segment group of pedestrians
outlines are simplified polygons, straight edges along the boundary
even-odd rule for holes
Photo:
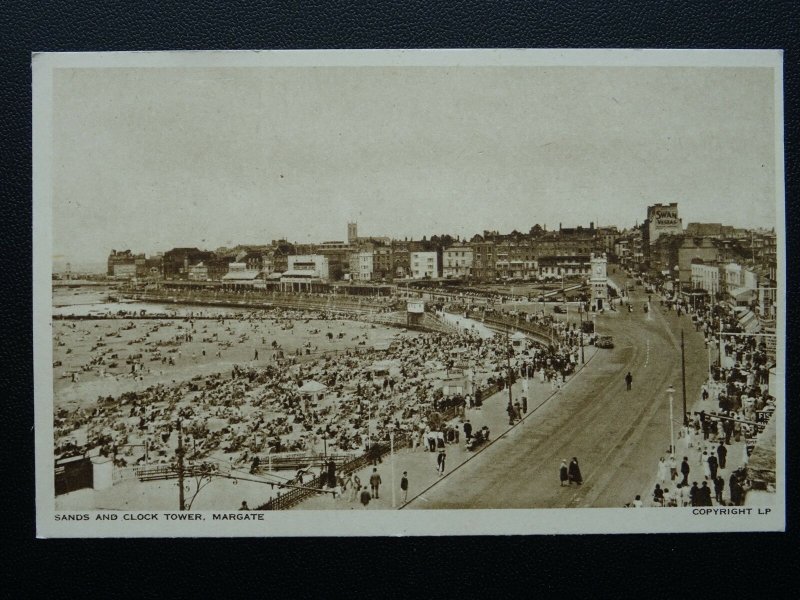
[[[566,459],[562,459],[559,470],[559,478],[561,487],[565,485],[570,486],[573,482],[577,485],[582,485],[583,481],[581,472],[577,457],[573,457],[568,466]]]
[[[743,491],[748,484],[743,476],[744,470],[738,469],[732,472],[728,484],[722,473],[726,468],[728,450],[722,441],[715,449],[707,447],[698,452],[698,460],[702,475],[690,483],[693,478],[692,462],[689,456],[684,456],[679,465],[673,454],[667,458],[661,457],[658,463],[657,480],[652,495],[654,507],[712,506],[715,502],[719,505],[741,505],[744,497]],[[729,496],[727,502],[723,495],[727,486]],[[671,491],[669,485],[675,486]]]
[[[345,490],[349,490],[349,500],[351,503],[358,500],[365,510],[372,500],[380,500],[380,495],[381,487],[383,483],[381,476],[378,472],[377,467],[374,467],[368,481],[369,485],[362,486],[360,478],[356,475],[351,473],[345,481]],[[408,472],[404,470],[399,484],[400,492],[400,500],[401,504],[407,503],[408,499],[409,483]]]

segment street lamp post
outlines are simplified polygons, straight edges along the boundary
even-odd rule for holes
[[[674,395],[675,389],[671,384],[667,391],[669,398],[670,414],[669,418],[670,422],[670,454],[674,456],[675,452],[674,430],[673,409],[673,405]]]
[[[582,315],[583,311],[583,304],[582,300],[579,300],[579,307],[580,329],[579,333],[580,335],[581,359],[581,365],[585,364],[584,348],[583,339]]]
[[[391,468],[392,490],[392,507],[395,508],[396,506],[396,492],[395,469],[395,459],[394,446],[395,428],[394,424],[393,422],[389,424],[390,450],[391,460]]]

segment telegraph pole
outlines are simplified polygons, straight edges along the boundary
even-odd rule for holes
[[[681,356],[682,378],[683,411],[683,424],[686,425],[687,421],[686,389],[685,357],[684,342],[684,332],[685,331],[681,330]]]
[[[179,496],[179,510],[181,511],[185,510],[184,481],[184,453],[182,431],[182,423],[180,419],[177,420],[178,438],[178,443],[177,452],[178,464],[177,468],[178,474]]]

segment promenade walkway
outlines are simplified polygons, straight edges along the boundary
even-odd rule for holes
[[[502,436],[524,423],[534,414],[537,408],[549,402],[558,402],[558,390],[554,390],[549,382],[542,383],[536,378],[530,378],[527,384],[527,392],[522,391],[526,385],[520,379],[512,386],[512,398],[515,403],[525,395],[528,400],[528,410],[521,421],[510,427],[506,409],[508,402],[508,388],[484,399],[481,409],[468,409],[464,417],[459,416],[449,421],[460,430],[459,442],[446,445],[446,462],[445,475],[458,468]],[[441,479],[437,470],[437,452],[430,452],[420,447],[415,448],[403,448],[392,455],[387,455],[375,466],[382,481],[379,491],[379,498],[370,500],[367,510],[392,510],[392,461],[394,461],[394,472],[395,508],[402,508],[403,504],[400,483],[404,470],[408,473],[409,484],[408,501],[412,500]],[[320,494],[312,496],[297,505],[294,509],[307,510],[363,510],[357,494],[352,502],[348,489],[342,498],[334,498],[329,494]],[[468,418],[475,432],[485,425],[490,429],[490,441],[473,451],[466,450],[463,423]],[[369,479],[373,469],[371,464],[356,472],[363,486],[369,487]],[[587,364],[597,351],[593,346],[585,347]],[[566,386],[581,373],[580,369],[562,385]],[[419,499],[424,501],[424,495]]]

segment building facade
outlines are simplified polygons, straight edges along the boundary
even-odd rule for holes
[[[308,281],[317,282],[325,282],[329,280],[329,266],[327,257],[320,255],[290,255],[287,260],[287,269],[283,274],[281,281],[293,281],[304,282]]]
[[[416,251],[410,252],[409,261],[410,259],[411,277],[414,279],[427,279],[439,277],[439,271],[438,256],[435,251]]]
[[[705,291],[710,295],[717,296],[720,292],[720,270],[718,264],[708,264],[701,262],[694,262],[691,266],[691,281],[692,289]]]
[[[449,247],[443,251],[443,277],[448,278],[469,279],[472,273],[473,251],[469,245],[465,244],[459,244]]]
[[[354,252],[350,254],[349,265],[351,279],[355,281],[372,281],[374,268],[373,250],[364,250]]]

